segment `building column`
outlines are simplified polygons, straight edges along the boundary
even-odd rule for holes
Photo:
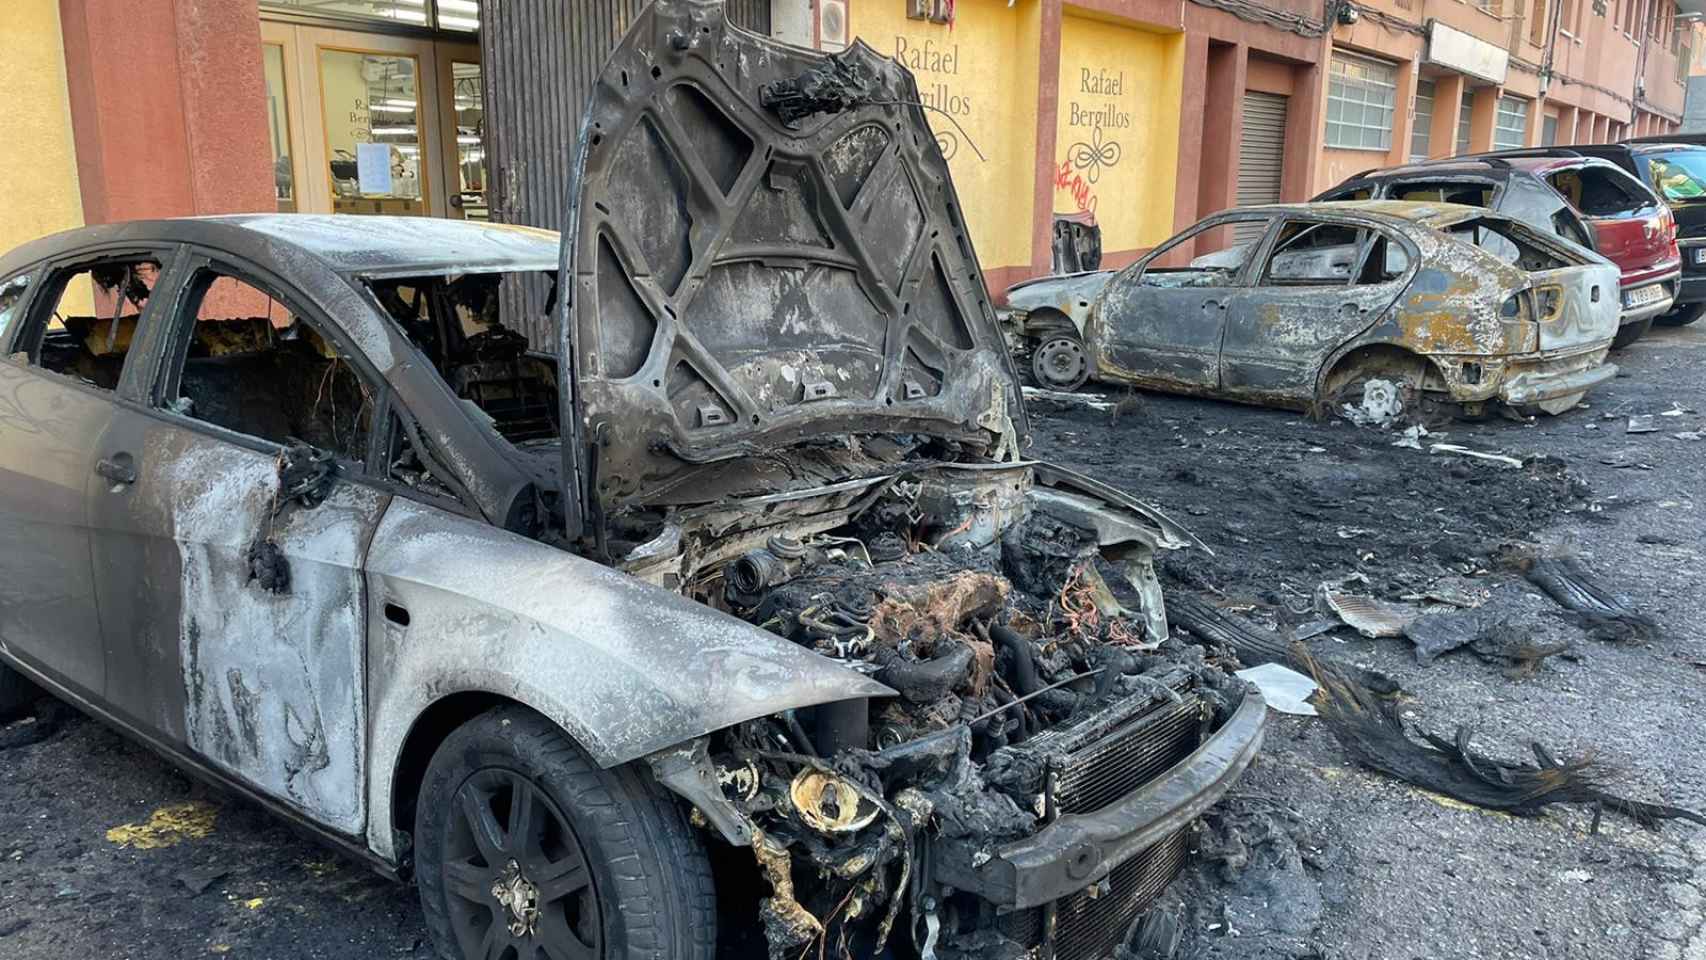
[[[1556,137],[1558,145],[1569,145],[1579,142],[1576,137],[1579,107],[1559,105],[1558,110],[1558,120]]]
[[[1470,129],[1470,152],[1479,152],[1492,150],[1500,88],[1493,86],[1482,86],[1474,89]]]
[[[261,57],[258,7],[253,0],[60,0],[68,90],[84,215],[89,224],[142,218],[277,210]]]
[[[1205,32],[1186,30],[1185,39],[1175,197],[1174,231],[1182,230],[1199,219],[1199,194],[1203,177],[1202,172],[1208,112],[1209,41]]]
[[[1316,183],[1325,144],[1325,117],[1330,54],[1324,54],[1322,58],[1313,63],[1293,67],[1293,94],[1288,105],[1286,132],[1287,143],[1294,146],[1287,152],[1282,171],[1282,201],[1287,202],[1303,202],[1319,192]]]
[[[1593,122],[1593,131],[1592,138],[1586,142],[1592,144],[1604,143],[1608,139],[1610,128],[1610,117],[1603,115],[1596,115]]]
[[[1058,122],[1062,0],[1043,0],[1039,9],[1038,104],[1035,133],[1035,174],[1032,222],[1032,270],[1034,275],[1046,275],[1052,272],[1053,255],[1052,248],[1056,168],[1054,162]]]
[[[1455,155],[1461,101],[1467,79],[1459,73],[1436,78],[1434,108],[1430,130],[1429,149],[1430,159],[1449,157]]]
[[[1532,147],[1540,145],[1544,127],[1544,120],[1547,109],[1546,102],[1543,98],[1537,97],[1529,100],[1529,106],[1524,137],[1524,145]]]
[[[1203,144],[1198,191],[1198,218],[1235,206],[1237,201],[1239,151],[1242,138],[1242,117],[1243,95],[1247,85],[1248,45],[1238,43],[1210,45],[1207,57],[1207,80],[1205,87]],[[1220,249],[1231,242],[1231,228],[1222,228],[1201,234],[1196,241],[1198,254]]]
[[[1574,135],[1571,140],[1571,144],[1591,144],[1597,142],[1594,138],[1594,130],[1595,124],[1594,115],[1591,111],[1578,109]]]
[[[1414,123],[1413,106],[1419,71],[1413,61],[1399,64],[1392,128],[1392,141],[1386,163],[1393,166],[1405,164],[1409,159]]]

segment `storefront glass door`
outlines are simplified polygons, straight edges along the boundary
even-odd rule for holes
[[[263,21],[263,51],[281,210],[324,213],[484,217],[486,187],[478,46],[357,31],[339,30]]]

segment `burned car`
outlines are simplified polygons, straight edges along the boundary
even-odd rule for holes
[[[434,946],[443,957],[793,957],[808,949],[852,956],[1107,957],[1186,858],[1190,823],[1232,785],[1260,747],[1263,699],[1169,632],[1156,552],[1202,545],[1159,512],[1092,479],[1022,457],[1026,416],[944,160],[927,130],[910,73],[859,44],[831,59],[733,30],[715,3],[668,0],[642,14],[600,78],[587,117],[566,235],[460,221],[264,215],[91,226],[33,243],[0,260],[0,384],[6,431],[0,442],[0,656],[8,692],[22,676],[395,876],[415,879]],[[556,351],[538,353],[518,331],[555,317]]]
[[[1439,406],[1475,415],[1496,405],[1556,413],[1576,405],[1588,390],[1616,375],[1605,358],[1618,328],[1618,268],[1596,254],[1479,208],[1449,204],[1364,201],[1239,208],[1206,218],[1119,273],[1080,274],[1021,283],[1010,290],[1004,323],[1011,346],[1040,386],[1072,390],[1090,380],[1323,412],[1362,402],[1370,383],[1379,383],[1412,413]],[[1188,267],[1164,266],[1178,259],[1191,260]]]

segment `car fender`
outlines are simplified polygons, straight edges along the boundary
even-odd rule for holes
[[[434,703],[455,693],[493,693],[530,707],[558,724],[601,767],[616,766],[740,722],[799,707],[855,698],[893,696],[890,688],[753,625],[581,556],[397,496],[374,534],[367,561],[369,636],[367,663],[371,770],[369,785],[369,844],[384,858],[397,855],[390,830],[394,779],[404,744],[417,719]]]
[[[1082,338],[1087,338],[1086,326],[1092,305],[1113,275],[1110,270],[1057,276],[1024,282],[1009,289],[1007,295],[1008,308],[1032,313],[1045,310],[1057,312],[1067,317]]]

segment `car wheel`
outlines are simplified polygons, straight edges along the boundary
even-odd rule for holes
[[[42,696],[42,692],[19,672],[4,664],[0,664],[0,722],[9,721],[24,714],[36,699]]]
[[[710,960],[716,941],[715,898],[707,855],[678,802],[633,768],[600,769],[552,723],[523,707],[500,707],[475,718],[451,734],[435,753],[420,792],[415,822],[416,879],[428,928],[440,956],[450,960],[498,960],[503,957],[602,960]]]
[[[1656,322],[1661,325],[1670,326],[1682,326],[1690,324],[1699,319],[1706,310],[1706,301],[1681,305],[1657,318]]]
[[[1050,334],[1043,338],[1032,355],[1031,366],[1033,375],[1039,385],[1045,388],[1064,391],[1076,390],[1087,381],[1089,374],[1089,360],[1082,341],[1074,334]]]
[[[1612,349],[1621,349],[1637,341],[1649,331],[1653,323],[1652,318],[1621,325],[1612,343]]]

